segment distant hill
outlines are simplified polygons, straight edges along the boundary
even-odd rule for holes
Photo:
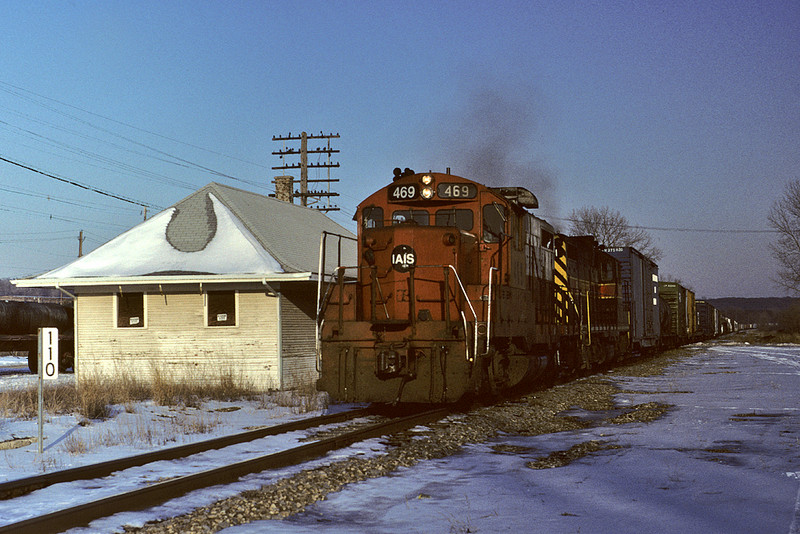
[[[708,301],[725,315],[741,323],[754,323],[762,325],[778,323],[782,313],[794,306],[800,306],[800,298],[785,297],[777,298],[731,298],[708,299]]]

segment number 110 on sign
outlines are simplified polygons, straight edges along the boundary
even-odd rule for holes
[[[58,378],[58,328],[40,328],[38,340],[40,361],[40,372],[44,379],[54,380]]]

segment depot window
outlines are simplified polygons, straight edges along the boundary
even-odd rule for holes
[[[415,223],[422,226],[426,226],[430,224],[430,214],[425,210],[398,210],[393,212],[392,217],[392,224],[409,223]]]
[[[210,327],[227,326],[236,326],[237,322],[237,293],[231,289],[227,291],[208,291],[205,295],[206,307],[206,325]]]
[[[456,227],[465,231],[472,231],[474,224],[474,220],[473,211],[468,209],[443,209],[436,212],[435,217],[435,222],[436,226]]]
[[[145,325],[145,300],[144,293],[120,293],[116,295],[116,323],[118,328],[143,328]]]

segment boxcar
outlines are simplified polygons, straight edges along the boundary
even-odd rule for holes
[[[622,303],[627,316],[628,332],[632,352],[640,353],[658,349],[661,335],[658,290],[658,265],[633,247],[614,247],[605,250],[619,261],[621,270]]]
[[[690,342],[695,338],[696,324],[695,299],[694,292],[676,282],[663,282],[659,283],[659,293],[669,309],[669,318],[666,331],[662,331],[662,342],[668,346],[678,346]]]

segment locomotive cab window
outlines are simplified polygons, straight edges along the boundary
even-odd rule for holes
[[[505,207],[495,202],[483,206],[483,241],[489,243],[497,243],[505,233],[505,222],[507,218]]]
[[[206,307],[206,323],[208,327],[225,326],[236,326],[237,313],[237,293],[232,290],[227,291],[209,291],[205,294]]]
[[[468,232],[472,230],[474,225],[474,220],[473,211],[468,209],[443,209],[436,212],[435,217],[435,222],[436,226],[456,227],[460,229]]]
[[[552,249],[554,246],[553,238],[554,238],[553,234],[543,229],[541,233],[541,246],[548,249]]]
[[[423,226],[429,225],[430,216],[428,212],[424,210],[398,210],[393,212],[392,217],[392,224],[408,223],[411,222]]]
[[[116,295],[116,323],[118,328],[141,328],[145,326],[145,318],[144,293],[120,293]]]
[[[362,223],[364,228],[379,228],[383,227],[383,217],[384,215],[383,208],[379,206],[368,206],[362,209]]]

